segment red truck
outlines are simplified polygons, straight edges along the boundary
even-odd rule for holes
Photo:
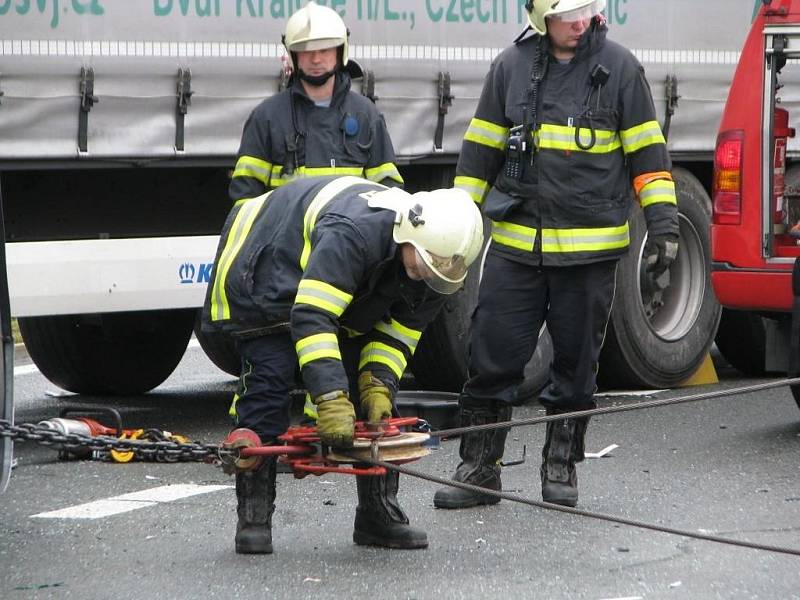
[[[793,125],[800,122],[800,0],[765,0],[744,45],[721,121],[716,147],[712,195],[713,213],[711,229],[712,281],[718,300],[725,309],[716,342],[724,355],[736,368],[750,375],[789,371],[791,317],[794,301],[792,278],[793,267],[800,254],[800,154]]]

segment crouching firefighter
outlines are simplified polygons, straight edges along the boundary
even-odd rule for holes
[[[553,342],[554,355],[549,383],[539,397],[549,416],[594,409],[598,362],[614,295],[617,264],[631,246],[628,217],[635,194],[647,225],[647,240],[641,252],[643,286],[667,287],[671,263],[677,258],[679,234],[676,195],[669,156],[642,67],[630,51],[606,38],[605,0],[528,0],[525,5],[534,35],[522,35],[492,62],[475,114],[465,135],[454,184],[468,191],[492,221],[492,243],[487,254],[470,332],[469,377],[460,399],[462,425],[504,422],[510,418],[527,363],[535,350],[542,325],[546,323]],[[584,459],[584,442],[589,416],[577,415],[548,422],[540,471],[542,498],[547,502],[575,507],[578,500],[576,464]],[[500,466],[507,428],[469,432],[461,438],[461,460],[453,479],[494,490],[501,489]],[[499,502],[499,497],[449,487],[437,491],[433,503],[440,508],[461,508]]]
[[[303,383],[318,412],[317,430],[323,444],[337,448],[352,446],[356,415],[372,423],[396,414],[393,402],[399,381],[426,326],[443,306],[444,296],[460,289],[469,266],[480,253],[483,237],[482,217],[467,193],[453,188],[413,194],[355,177],[322,177],[294,181],[272,192],[238,203],[229,215],[222,232],[204,308],[203,327],[229,331],[235,340],[242,359],[241,377],[231,410],[236,427],[253,430],[266,446],[288,429],[290,397],[298,364]],[[390,472],[383,476],[357,476],[358,501],[353,536],[355,544],[402,548],[426,548],[427,533],[411,527],[397,499],[399,473]],[[238,518],[235,540],[236,553],[272,553],[271,523],[275,499],[276,457],[270,457],[256,469],[236,474]]]

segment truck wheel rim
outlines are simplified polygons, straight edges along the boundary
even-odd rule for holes
[[[706,258],[701,236],[689,219],[679,213],[679,224],[680,238],[678,256],[669,271],[669,285],[664,290],[660,290],[651,283],[651,278],[646,273],[642,257],[646,235],[639,250],[639,270],[638,287],[644,319],[655,336],[665,341],[676,341],[686,336],[695,326],[703,304],[706,286]]]

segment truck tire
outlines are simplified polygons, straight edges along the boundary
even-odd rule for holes
[[[697,178],[685,169],[676,166],[673,170],[678,200],[680,239],[678,256],[670,271],[670,284],[663,292],[653,291],[645,275],[641,257],[646,235],[646,226],[642,210],[636,206],[632,211],[630,219],[631,248],[628,254],[620,262],[617,273],[617,288],[600,360],[599,381],[602,387],[669,388],[689,378],[700,366],[712,345],[720,318],[721,308],[713,294],[708,263],[710,255],[709,225],[710,221],[710,199]]]
[[[240,356],[231,337],[220,332],[210,332],[201,330],[201,310],[198,310],[194,328],[195,336],[209,360],[221,370],[235,377],[239,377],[241,370],[241,361]]]
[[[724,358],[736,369],[745,375],[756,377],[766,375],[766,370],[765,358],[766,354],[766,334],[763,317],[753,312],[728,309],[723,308],[721,318],[715,340],[717,347]]]
[[[20,332],[30,357],[44,376],[57,386],[74,393],[92,395],[137,395],[157,387],[171,374],[180,361],[186,349],[194,320],[195,309],[168,310],[29,317],[18,318]]]
[[[467,377],[467,348],[471,315],[475,306],[479,281],[479,273],[474,268],[468,275],[464,288],[447,298],[444,306],[435,320],[428,325],[423,334],[411,362],[411,370],[414,375],[416,387],[422,390],[445,392],[460,392]]]

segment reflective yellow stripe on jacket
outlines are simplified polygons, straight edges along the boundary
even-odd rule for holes
[[[238,158],[232,177],[251,177],[256,179],[268,187],[270,178],[273,169],[273,165],[267,161],[250,156],[243,155]]]
[[[504,151],[509,130],[509,128],[481,119],[473,118],[464,137],[464,140],[487,146],[496,150]]]
[[[329,313],[336,317],[341,316],[349,304],[352,300],[353,296],[323,281],[307,279],[304,279],[299,282],[298,289],[294,304],[302,304],[309,305]]]
[[[378,183],[385,179],[390,179],[402,185],[404,181],[395,164],[391,163],[386,163],[373,167],[364,169],[364,177],[369,180]]]
[[[601,251],[628,247],[629,243],[629,226],[627,222],[618,227],[565,229],[542,229],[541,234],[541,245],[543,253],[565,253]],[[508,222],[499,222],[493,221],[492,239],[494,243],[532,253],[537,233],[536,229]]]
[[[355,177],[343,177],[334,180],[324,186],[317,194],[309,206],[304,216],[303,227],[304,244],[299,263],[302,270],[305,271],[311,250],[311,238],[318,214],[334,197],[344,190],[354,185],[363,184],[363,180]]]
[[[363,369],[369,362],[375,362],[383,364],[389,367],[399,380],[401,378],[407,364],[404,354],[399,350],[381,342],[371,342],[363,347],[360,355],[359,370]]]
[[[324,176],[352,176],[361,177],[364,173],[363,167],[298,167],[289,175],[283,173],[284,166],[275,164],[272,168],[270,183],[271,187],[279,187],[299,178],[306,178]]]
[[[469,193],[474,202],[479,205],[482,204],[485,197],[490,187],[488,182],[479,178],[463,176],[456,176],[454,179],[454,187],[462,189]]]
[[[326,358],[335,359],[341,361],[341,354],[336,334],[331,333],[319,333],[301,339],[296,342],[295,347],[299,362],[301,368],[310,362]]]
[[[238,211],[226,238],[226,242],[215,268],[214,285],[211,296],[211,308],[210,312],[212,321],[230,319],[230,307],[225,289],[225,285],[228,272],[248,235],[255,220],[259,214],[271,192],[261,196],[247,200],[238,205]]]
[[[595,129],[595,143],[591,148],[585,149],[578,146],[575,140],[576,127],[547,124],[543,124],[537,134],[538,148],[543,149],[550,149],[577,152],[585,152],[597,154],[604,153],[609,153],[619,149],[622,145],[618,133],[614,131]],[[591,142],[591,130],[587,128],[580,128],[579,139],[584,146],[588,146]]]
[[[673,181],[664,179],[656,179],[644,185],[639,192],[638,197],[642,208],[657,203],[677,204],[675,185]]]
[[[642,124],[620,132],[625,154],[630,154],[650,145],[659,144],[666,144],[660,126],[657,121],[649,121]]]
[[[624,248],[629,245],[629,227],[627,222],[623,225],[615,227],[568,229],[542,229],[542,253],[563,253],[597,251]]]
[[[391,319],[391,323],[379,322],[375,327],[376,330],[396,340],[404,345],[408,348],[411,355],[415,352],[417,345],[422,335],[422,331],[412,329],[403,325],[394,319]]]
[[[496,243],[520,250],[532,252],[533,250],[537,232],[535,228],[527,227],[522,225],[506,222],[492,221],[492,241]]]

